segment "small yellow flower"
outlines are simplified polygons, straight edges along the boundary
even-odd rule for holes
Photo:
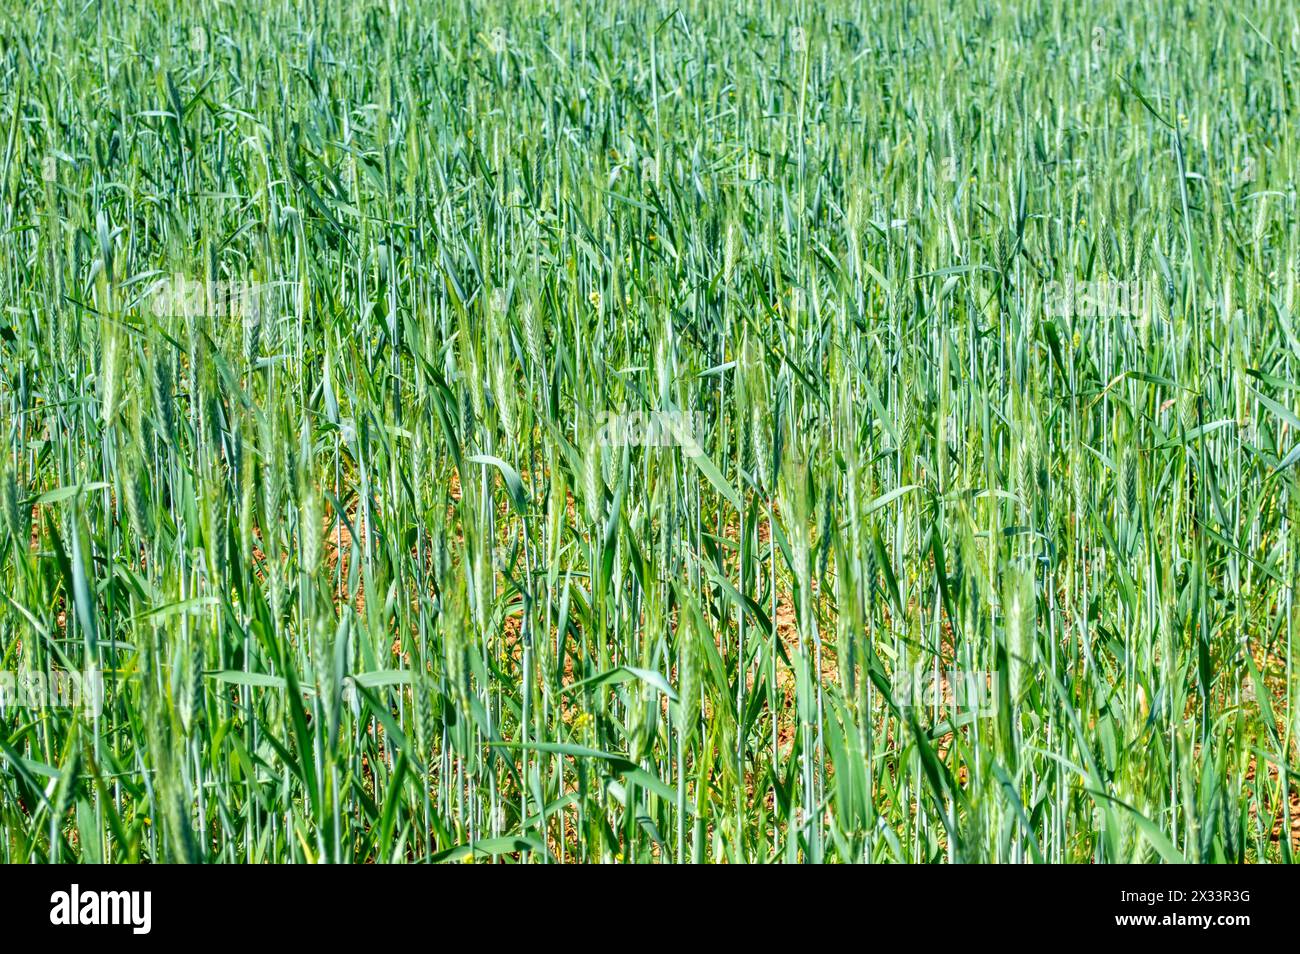
[[[593,308],[600,309],[602,302],[602,297],[599,291],[594,290],[588,295],[588,299]]]
[[[1078,349],[1081,345],[1082,341],[1081,334],[1076,331],[1073,335],[1073,348]]]

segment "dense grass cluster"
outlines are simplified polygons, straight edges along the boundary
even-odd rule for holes
[[[0,712],[0,861],[1291,861],[1300,845],[1296,613],[1300,366],[1295,129],[1300,18],[1283,0],[1165,4],[797,3],[293,2],[6,2],[0,35],[0,671],[105,673],[101,711],[7,705]],[[1141,309],[1060,308],[1053,289],[1106,282],[1139,289]]]

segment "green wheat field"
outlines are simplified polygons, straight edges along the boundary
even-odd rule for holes
[[[1300,528],[1300,209],[1297,205],[1300,12],[1282,0],[1222,3],[706,2],[139,0],[2,0],[0,40],[0,862],[762,862],[1290,863],[1300,849]]]

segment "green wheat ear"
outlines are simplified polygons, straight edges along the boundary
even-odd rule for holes
[[[0,518],[3,522],[3,529],[9,538],[18,546],[24,538],[25,524],[19,502],[19,491],[16,477],[9,463],[7,453],[0,457]]]

